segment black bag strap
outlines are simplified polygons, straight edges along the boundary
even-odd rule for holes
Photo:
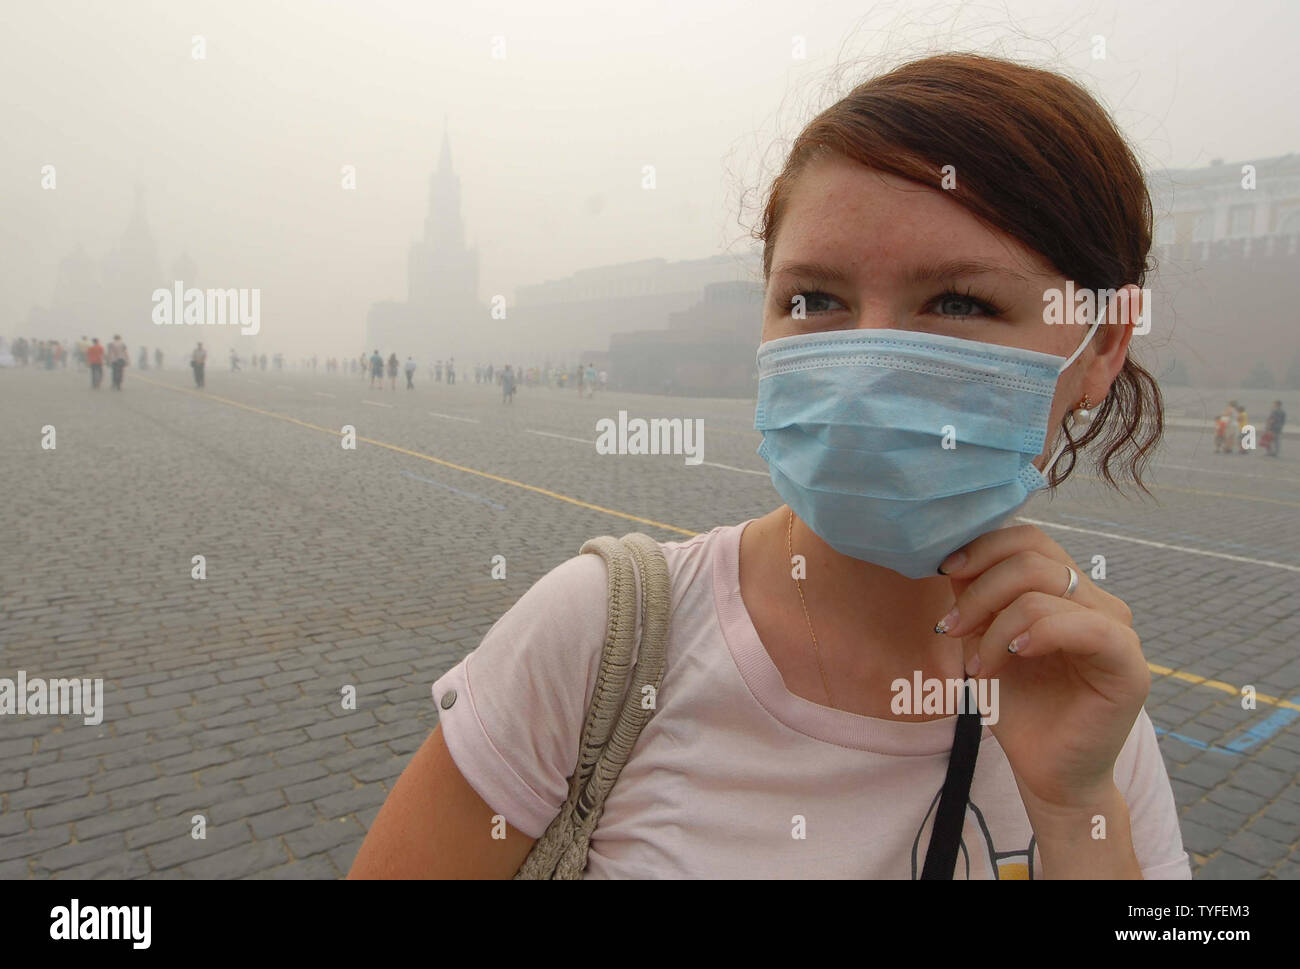
[[[958,716],[953,745],[922,873],[921,880],[951,880],[955,872],[966,808],[978,753],[981,732],[980,715],[971,686],[973,681],[966,680],[964,712]]]

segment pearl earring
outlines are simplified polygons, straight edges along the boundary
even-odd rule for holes
[[[1086,393],[1083,399],[1072,413],[1072,427],[1086,427],[1092,422],[1094,415],[1091,408],[1094,406],[1091,402],[1089,397]]]

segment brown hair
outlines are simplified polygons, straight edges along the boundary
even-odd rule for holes
[[[1057,74],[997,58],[972,54],[946,54],[919,59],[865,82],[813,119],[800,133],[771,189],[755,236],[763,242],[763,279],[770,275],[774,242],[792,183],[809,162],[831,151],[876,170],[934,186],[946,164],[955,167],[957,187],[948,194],[979,218],[1036,251],[1081,288],[1117,290],[1128,283],[1145,284],[1152,236],[1152,204],[1138,160],[1104,109],[1079,85]],[[1140,473],[1163,434],[1163,402],[1154,377],[1133,359],[1132,349],[1084,435],[1067,443],[1068,467],[1054,466],[1048,479],[1054,488],[1074,471],[1076,451],[1100,438],[1101,455],[1095,462],[1107,484],[1120,488],[1109,466],[1122,458],[1120,471],[1147,494]]]

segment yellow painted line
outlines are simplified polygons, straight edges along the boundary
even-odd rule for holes
[[[1205,490],[1168,485],[1151,483],[1149,487],[1153,490],[1165,490],[1202,496],[1227,498],[1238,500],[1275,504],[1290,507],[1300,508],[1300,502],[1244,494]],[[1078,477],[1089,481],[1105,482],[1100,477],[1080,473]]]
[[[457,470],[523,489],[588,509],[689,536],[700,533],[585,502],[550,490],[461,465],[388,443],[358,436],[360,441]],[[279,419],[338,437],[341,432],[222,397],[157,382],[137,375],[135,379],[144,383],[204,399],[216,400],[252,412]],[[1232,685],[1148,662],[1149,670],[1158,675],[1171,676],[1188,682],[1240,696],[1241,691]],[[1287,709],[1300,710],[1300,705],[1265,694],[1255,694],[1258,701]]]
[[[359,441],[460,471],[529,491],[594,511],[692,537],[700,533],[582,501],[554,491],[461,465],[375,439],[358,436]],[[147,384],[205,399],[219,401],[248,411],[275,418],[337,437],[343,436],[341,431],[320,426],[285,415],[269,411],[216,395],[178,387],[136,376],[136,379]]]
[[[1220,681],[1207,679],[1192,673],[1173,669],[1148,662],[1148,667],[1154,674],[1170,676],[1187,682],[1239,696],[1241,695],[1241,689]],[[1257,692],[1256,697],[1257,701],[1276,706],[1285,709],[1300,711],[1300,705],[1280,698]]]

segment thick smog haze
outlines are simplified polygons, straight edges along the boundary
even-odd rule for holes
[[[373,954],[377,926],[428,925],[495,940],[496,907],[440,923],[424,892],[351,890],[334,905],[363,930],[318,929],[335,888],[297,885],[263,904],[244,880],[637,880],[865,883],[870,912],[891,929],[916,916],[906,881],[1077,881],[1085,904],[1062,907],[1059,891],[1018,893],[1013,946],[1058,957],[1140,941],[1243,943],[1286,934],[1285,907],[1263,901],[1300,873],[1300,346],[1294,291],[1300,272],[1300,2],[1204,0],[0,0],[0,892],[12,882],[4,952],[96,940],[96,950],[248,958],[249,939],[289,940],[298,958]],[[1004,896],[969,890],[962,915],[1006,922]],[[1136,881],[1184,881],[1166,905],[1134,899]],[[914,960],[931,938],[893,930]]]
[[[1153,170],[1284,155],[1298,146],[1293,102],[1300,75],[1292,49],[1300,12],[1288,3],[1256,4],[1227,17],[1220,4],[1053,3],[874,5],[836,0],[806,12],[787,2],[525,3],[465,6],[445,3],[49,3],[9,6],[0,47],[2,113],[0,303],[6,336],[77,338],[76,332],[30,332],[28,311],[52,304],[59,262],[80,246],[97,262],[114,249],[131,220],[138,188],[162,275],[169,281],[183,253],[197,271],[187,285],[261,290],[261,347],[293,358],[314,353],[353,356],[363,348],[368,307],[377,301],[406,299],[408,249],[423,234],[432,174],[447,133],[467,244],[479,253],[478,298],[486,303],[500,293],[513,308],[517,288],[624,261],[696,259],[748,250],[756,203],[781,161],[779,142],[868,73],[935,49],[971,49],[1017,57],[1067,72],[1100,96]],[[474,353],[472,334],[450,341],[449,352]],[[42,166],[54,166],[57,188],[42,187]],[[343,188],[343,166],[355,166],[355,190]],[[641,187],[645,165],[654,165],[654,190]],[[1096,34],[1105,38],[1105,59],[1092,57]],[[807,57],[791,56],[798,37]]]

